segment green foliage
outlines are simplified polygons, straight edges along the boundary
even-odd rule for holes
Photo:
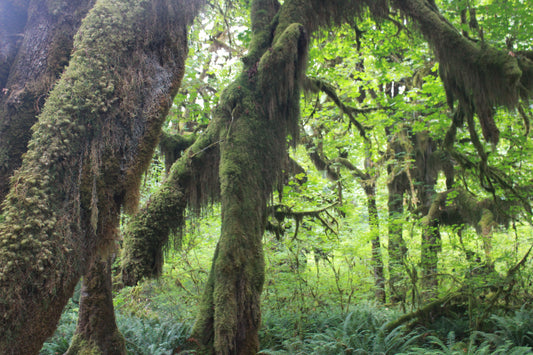
[[[190,333],[192,323],[189,318],[184,322],[180,322],[170,318],[163,312],[156,316],[152,313],[150,317],[128,313],[117,312],[117,326],[126,339],[126,346],[128,354],[133,355],[143,355],[168,354],[184,343]],[[76,327],[78,312],[78,307],[71,302],[63,312],[58,328],[52,337],[45,342],[39,354],[42,355],[53,355],[62,354],[68,349]],[[177,315],[177,319],[182,318]]]
[[[129,355],[144,355],[148,354],[159,355],[168,354],[185,342],[190,333],[191,325],[179,322],[175,320],[163,320],[145,319],[134,317],[121,315],[119,314],[117,318],[117,326],[124,336],[126,340],[126,347]]]
[[[59,321],[59,324],[53,336],[45,342],[39,354],[42,355],[52,355],[63,354],[68,350],[70,342],[74,334],[76,327],[78,315],[78,305],[70,301],[64,310]]]
[[[515,346],[524,346],[533,347],[533,310],[527,309],[525,304],[521,309],[514,312],[514,315],[510,316],[502,316],[494,315],[490,318],[494,323],[495,332],[496,337],[487,335],[486,337],[496,344],[500,344],[509,341]]]

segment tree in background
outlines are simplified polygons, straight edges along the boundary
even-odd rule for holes
[[[493,117],[495,105],[512,106],[531,95],[533,64],[526,53],[511,54],[472,40],[455,29],[440,13],[432,1],[413,0],[381,1],[294,1],[256,0],[251,3],[251,39],[241,74],[223,92],[208,128],[172,167],[167,181],[129,226],[129,237],[145,248],[140,257],[124,258],[135,263],[132,268],[126,261],[124,275],[134,283],[145,273],[160,273],[160,248],[171,229],[178,226],[185,206],[207,201],[209,196],[219,197],[222,205],[222,228],[193,337],[207,352],[252,354],[258,350],[257,332],[260,322],[259,298],[263,287],[264,271],[262,240],[268,210],[267,205],[275,185],[280,181],[289,134],[295,144],[298,136],[299,100],[307,58],[309,37],[320,27],[350,23],[369,14],[381,21],[391,20],[390,6],[412,18],[436,53],[450,106],[459,101],[457,117],[466,117],[470,127],[477,112],[485,139],[495,144],[500,136]],[[0,344],[1,351],[13,353],[15,344],[25,344],[27,353],[36,353],[40,344],[52,331],[61,310],[77,281],[101,251],[108,251],[115,238],[119,211],[122,205],[131,210],[135,204],[141,174],[150,161],[164,119],[183,73],[186,25],[192,20],[199,4],[147,0],[139,2],[102,0],[97,2],[80,28],[69,65],[44,106],[21,168],[15,174],[4,205],[3,221],[0,226],[2,270],[0,274],[2,326],[8,336]],[[93,330],[82,325],[89,317],[81,316],[78,334],[90,343]],[[154,241],[149,231],[153,226],[161,233]],[[104,282],[86,283],[88,290],[94,285],[109,285]]]

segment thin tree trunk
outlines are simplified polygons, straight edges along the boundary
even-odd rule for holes
[[[122,335],[117,329],[113,305],[111,274],[111,258],[103,259],[98,256],[90,268],[88,273],[83,276],[79,308],[78,322],[76,330],[70,346],[65,355],[90,354],[113,355],[126,355],[125,341]]]
[[[439,197],[435,190],[438,174],[441,168],[440,158],[436,153],[436,143],[430,136],[428,131],[424,131],[414,134],[413,139],[415,166],[413,173],[416,182],[419,207],[422,218],[421,253],[420,268],[421,266],[421,282],[423,298],[428,299],[436,297],[438,289],[438,255],[441,245],[438,218],[439,211],[434,208],[434,199]]]
[[[396,303],[405,301],[406,295],[406,287],[401,283],[405,278],[405,264],[404,260],[406,256],[407,250],[403,236],[403,214],[404,210],[403,205],[403,187],[405,177],[401,175],[399,176],[394,176],[388,184],[388,235],[389,239],[388,243],[389,265],[389,282],[390,294],[389,298],[391,303]]]
[[[372,264],[375,287],[375,295],[377,300],[383,303],[386,301],[385,284],[383,260],[382,256],[381,249],[378,213],[376,198],[376,187],[374,181],[366,181],[365,191],[367,198],[367,203],[369,216],[369,220],[372,248]]]
[[[404,130],[393,136],[390,128],[388,126],[385,130],[390,139],[388,148],[396,161],[396,165],[390,165],[387,167],[388,177],[387,187],[388,191],[388,247],[389,261],[388,265],[389,279],[388,283],[389,287],[389,301],[394,304],[405,301],[407,291],[404,282],[406,278],[405,258],[407,253],[407,248],[403,236],[404,210],[404,194],[409,188],[409,184],[408,177],[404,170],[399,168],[403,156],[407,155],[405,144],[405,139],[401,139],[406,134]]]

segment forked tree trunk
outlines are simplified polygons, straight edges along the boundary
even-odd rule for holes
[[[89,271],[89,266],[101,250],[109,250],[116,241],[110,240],[114,234],[104,231],[118,219],[118,206],[124,204],[130,208],[135,204],[141,173],[150,161],[166,114],[182,78],[187,51],[186,28],[198,10],[200,1],[140,0],[99,0],[83,22],[75,41],[75,48],[68,67],[46,101],[20,169],[16,172],[10,191],[5,200],[4,220],[0,225],[0,315],[0,354],[36,354],[46,338],[53,333],[62,310],[80,277]]]

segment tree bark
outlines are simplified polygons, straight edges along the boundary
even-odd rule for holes
[[[27,2],[18,2],[7,0],[0,3],[0,88],[5,89],[11,66],[14,61],[23,38],[24,29],[27,19]]]
[[[113,305],[111,274],[111,266],[112,262],[110,258],[104,259],[97,257],[93,264],[89,269],[89,272],[83,276],[79,307],[79,311],[77,327],[69,348],[65,355],[89,354],[114,355],[126,355],[125,341],[122,335],[117,329]]]
[[[0,225],[0,313],[4,315],[0,322],[0,354],[36,354],[45,339],[53,333],[62,310],[81,275],[85,274],[96,255],[113,247],[115,234],[105,230],[117,219],[118,206],[124,204],[132,208],[135,204],[141,173],[150,161],[165,117],[183,74],[184,61],[187,53],[186,27],[194,17],[201,2],[160,0],[100,0],[86,17],[76,37],[73,54],[68,67],[46,101],[21,167],[16,173],[4,206],[4,220]]]
[[[405,267],[405,259],[407,252],[407,248],[403,236],[404,208],[404,193],[408,191],[409,185],[407,174],[397,166],[393,166],[389,165],[387,168],[388,172],[388,182],[387,186],[388,190],[388,246],[389,262],[388,266],[389,276],[389,290],[390,288],[389,301],[394,304],[405,301],[406,297],[406,288],[401,281],[405,279],[406,270]],[[401,156],[406,154],[405,148],[402,145],[398,137],[391,137],[389,144],[389,149],[393,155],[395,161],[401,161]],[[391,134],[390,130],[386,129],[387,136]]]
[[[435,154],[436,148],[436,142],[432,139],[427,131],[422,131],[414,134],[412,138],[413,142],[415,166],[413,170],[413,174],[417,189],[418,209],[423,217],[422,222],[421,251],[421,277],[422,291],[426,298],[430,298],[435,297],[437,293],[438,283],[437,275],[438,271],[438,254],[441,249],[441,244],[438,220],[436,218],[437,211],[432,209],[434,199],[437,197],[435,187],[441,166],[438,161],[439,157]]]
[[[386,300],[385,285],[383,261],[381,249],[378,213],[376,198],[376,187],[374,182],[372,180],[371,185],[365,186],[365,193],[367,197],[367,203],[369,215],[369,219],[372,248],[372,264],[375,287],[376,288],[375,293],[376,299],[380,302],[384,303]]]
[[[0,201],[3,200],[9,189],[9,178],[22,162],[22,155],[27,149],[27,145],[31,135],[31,128],[35,122],[49,92],[68,62],[72,48],[73,38],[83,18],[96,0],[77,0],[53,3],[45,0],[31,1],[24,11],[13,2],[1,3],[4,9],[0,8],[0,15],[8,18],[1,24],[0,34],[1,56],[5,59],[0,63],[2,70],[1,86],[3,91],[0,95]],[[5,45],[1,43],[4,38],[9,41]]]

